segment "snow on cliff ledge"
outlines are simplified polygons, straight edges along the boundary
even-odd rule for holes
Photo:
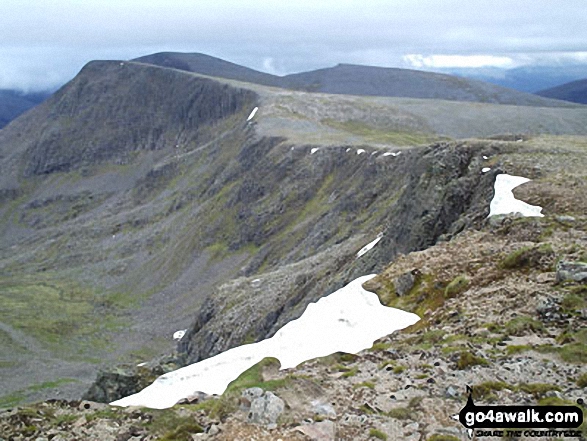
[[[495,194],[493,199],[490,204],[490,213],[488,217],[496,215],[515,213],[520,213],[524,216],[529,217],[544,217],[541,213],[542,207],[531,205],[519,200],[515,199],[512,190],[523,183],[530,181],[530,179],[523,177],[504,174],[498,174],[496,178],[494,186]]]
[[[393,308],[382,306],[377,295],[363,289],[362,284],[376,275],[366,275],[358,278],[339,290],[309,305],[301,317],[286,324],[271,338],[257,343],[245,345],[231,349],[218,355],[161,376],[152,384],[138,393],[116,401],[110,404],[117,406],[142,406],[160,409],[170,407],[182,399],[199,391],[209,394],[222,394],[230,382],[237,378],[241,373],[266,357],[274,357],[280,360],[282,369],[295,367],[304,361],[338,352],[355,353],[372,346],[374,341],[395,331],[416,323],[420,319],[417,315]]]

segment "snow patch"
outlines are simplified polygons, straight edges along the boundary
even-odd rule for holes
[[[280,360],[281,369],[293,368],[304,361],[338,352],[356,353],[372,346],[374,341],[397,330],[402,329],[415,323],[420,319],[417,315],[393,308],[383,306],[377,295],[362,288],[362,284],[376,275],[366,275],[356,279],[344,287],[314,303],[310,303],[301,317],[286,324],[271,338],[257,343],[245,345],[231,349],[218,355],[161,376],[152,384],[140,392],[110,403],[115,406],[142,406],[159,409],[171,407],[180,400],[199,391],[208,394],[222,394],[229,383],[238,377],[245,370],[267,357],[274,357]]]
[[[488,157],[484,155],[483,154],[483,159],[486,160],[488,159]]]
[[[401,151],[397,151],[399,152],[387,152],[382,155],[384,156],[393,156],[395,157],[401,154]]]
[[[312,148],[310,152],[312,154],[316,153],[319,149],[320,148]]]
[[[523,177],[504,174],[499,174],[496,178],[494,186],[495,194],[490,204],[490,212],[488,217],[502,214],[519,213],[526,217],[544,217],[541,213],[542,207],[531,205],[519,200],[515,199],[512,190],[523,183],[530,181],[530,179]]]
[[[351,151],[351,148],[347,148],[346,150],[346,154],[347,153]]]
[[[250,114],[247,119],[247,122],[251,120],[254,117],[258,110],[258,107],[255,107]]]
[[[180,330],[176,331],[173,335],[173,339],[176,340],[181,340],[187,331],[187,329],[183,329],[185,330]]]
[[[486,173],[490,171],[492,169],[488,167],[485,167],[481,169],[482,173]]]
[[[362,256],[370,250],[380,241],[383,236],[379,235],[376,239],[371,242],[360,249],[356,256],[358,258]]]
[[[365,150],[363,149],[358,149],[357,151],[357,155],[359,155],[365,153]]]

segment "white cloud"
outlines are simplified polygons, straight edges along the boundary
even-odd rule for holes
[[[157,50],[207,53],[243,65],[281,75],[345,63],[366,64],[390,67],[472,67],[483,66],[512,67],[508,58],[516,65],[532,64],[533,60],[587,62],[585,52],[587,3],[583,1],[559,1],[554,9],[551,0],[480,0],[472,2],[449,0],[434,2],[427,0],[405,0],[394,2],[382,0],[328,0],[277,2],[266,0],[219,0],[215,1],[171,0],[98,0],[90,2],[75,0],[53,0],[49,2],[34,0],[1,0],[0,5],[0,64],[4,71],[0,84],[48,83],[46,72],[55,72],[56,81],[66,81],[87,62],[96,59],[135,58]]]
[[[409,54],[402,57],[407,64],[417,68],[469,68],[492,67],[509,68],[514,67],[515,64],[512,58],[504,56],[482,55],[434,55],[426,56],[419,54]]]

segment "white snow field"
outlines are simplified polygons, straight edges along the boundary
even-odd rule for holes
[[[420,319],[417,315],[393,308],[383,306],[376,294],[363,290],[362,284],[376,275],[366,275],[358,278],[337,291],[309,305],[301,317],[286,324],[272,338],[256,343],[233,348],[218,355],[161,376],[152,384],[140,392],[110,403],[115,406],[141,406],[158,409],[171,407],[180,400],[199,391],[208,394],[222,394],[230,382],[237,378],[242,372],[267,357],[274,357],[280,360],[282,369],[295,367],[304,361],[338,352],[355,353],[372,346],[374,341],[397,330],[402,329],[415,323]]]
[[[504,174],[498,174],[496,178],[494,186],[495,193],[490,205],[490,212],[488,217],[502,214],[519,213],[527,217],[544,217],[541,213],[542,207],[531,205],[519,200],[515,199],[512,190],[523,183],[530,181],[530,179],[523,177]]]

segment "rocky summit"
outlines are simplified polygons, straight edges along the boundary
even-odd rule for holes
[[[587,110],[581,105],[551,106],[450,101],[426,98],[330,94],[285,87],[237,67],[200,57],[177,64],[160,55],[141,60],[92,62],[52,97],[0,130],[0,434],[2,440],[240,440],[340,440],[397,439],[449,441],[467,438],[467,429],[452,417],[466,405],[469,386],[476,405],[575,405],[585,410],[587,327]],[[363,286],[377,295],[382,304],[418,314],[418,323],[382,338],[358,354],[335,353],[282,370],[278,359],[266,358],[239,375],[221,396],[194,392],[169,409],[121,408],[106,404],[144,389],[160,375],[240,346],[270,338],[318,300],[366,274],[378,274]],[[497,176],[504,173],[530,179],[512,191],[516,199],[542,208],[543,217],[524,217],[514,213],[488,217]],[[203,59],[211,70],[201,75],[196,68]],[[342,66],[333,72],[351,75],[353,68]],[[339,76],[327,74],[329,87]],[[577,437],[587,437],[584,423]]]

